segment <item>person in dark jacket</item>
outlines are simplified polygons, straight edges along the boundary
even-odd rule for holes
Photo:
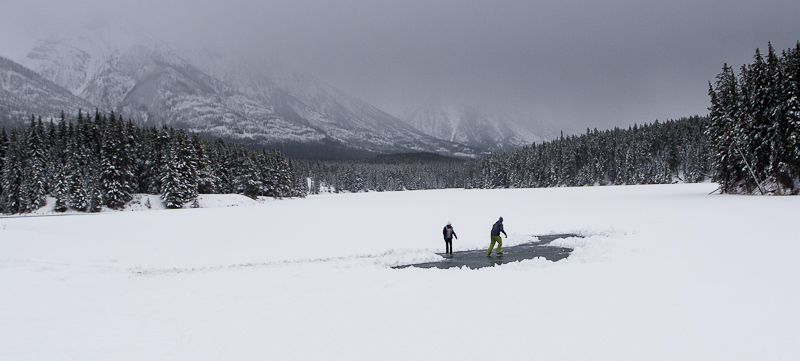
[[[499,217],[499,221],[495,222],[491,230],[490,245],[487,251],[487,256],[491,255],[491,252],[494,247],[495,243],[497,243],[497,247],[496,254],[503,254],[501,250],[502,246],[502,238],[500,237],[500,233],[503,233],[507,239],[507,235],[504,230],[503,225],[503,217]]]
[[[457,240],[457,236],[450,222],[448,222],[446,226],[445,226],[443,230],[443,234],[446,245],[446,254],[448,254],[452,255],[452,240],[454,236]]]

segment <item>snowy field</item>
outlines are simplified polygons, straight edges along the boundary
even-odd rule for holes
[[[208,196],[198,209],[0,218],[0,360],[676,360],[800,360],[800,197],[710,196],[716,184],[678,185],[488,190],[451,190],[323,195],[258,203]],[[505,218],[506,245],[535,240],[535,235],[575,232],[587,236],[556,241],[576,249],[568,259],[556,263],[538,259],[482,269],[390,269],[392,265],[436,260],[444,249],[440,230],[450,220],[458,235],[455,251],[487,247],[491,225],[500,215]]]

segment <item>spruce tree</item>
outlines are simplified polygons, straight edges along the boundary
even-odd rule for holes
[[[121,209],[125,203],[132,199],[131,193],[128,155],[125,153],[125,142],[124,129],[121,122],[117,122],[112,113],[112,117],[106,126],[106,130],[101,150],[99,187],[102,195],[102,204],[112,209]]]
[[[184,197],[186,203],[190,202],[196,199],[198,195],[198,176],[197,172],[199,160],[196,154],[186,132],[182,130],[178,130],[175,137],[176,145],[180,162],[180,170],[185,183],[186,192]]]
[[[715,177],[722,187],[724,192],[733,192],[736,185],[744,180],[745,174],[741,171],[745,169],[744,155],[741,151],[744,140],[741,104],[741,97],[738,82],[732,68],[725,64],[714,85],[709,84],[709,95],[711,99],[710,116],[710,124],[708,130],[708,136],[711,141],[711,148],[714,153],[715,161],[717,168]]]
[[[185,141],[185,133],[180,132],[172,132],[176,135],[168,145],[164,156],[160,182],[161,182],[161,197],[164,201],[167,208],[181,208],[186,204],[195,199],[197,195],[197,188],[196,175],[190,165],[192,161],[188,145]]]
[[[69,206],[69,179],[67,175],[67,168],[65,164],[57,165],[55,176],[55,183],[53,186],[53,195],[55,198],[55,203],[54,210],[57,212],[64,212],[68,210]]]
[[[794,191],[800,190],[800,41],[798,41],[795,48],[788,50],[784,57],[786,74],[785,80],[786,102],[786,127],[785,142],[787,161],[790,175],[794,182]]]
[[[46,165],[47,156],[43,140],[44,130],[41,118],[37,120],[32,116],[30,128],[28,129],[25,146],[27,151],[25,166],[26,166],[23,187],[23,199],[21,200],[27,207],[26,211],[33,211],[43,207],[46,203],[47,188]]]
[[[244,156],[242,160],[241,168],[238,176],[236,179],[236,192],[256,200],[262,188],[262,180],[257,170],[254,162],[250,157]]]
[[[209,194],[216,193],[218,180],[214,170],[215,166],[214,157],[212,157],[212,149],[205,143],[201,141],[199,135],[196,134],[192,136],[191,145],[193,147],[197,160],[197,173],[198,193],[205,194]]]
[[[4,204],[2,197],[4,193],[4,184],[3,177],[5,165],[5,161],[8,148],[9,140],[5,127],[4,126],[0,132],[0,213],[5,213]]]
[[[16,130],[12,130],[10,136],[5,158],[2,176],[2,186],[3,190],[2,197],[2,202],[5,213],[19,213],[27,210],[26,206],[22,203],[23,192],[24,174],[23,151]]]
[[[89,209],[89,193],[86,187],[87,169],[87,165],[85,152],[85,148],[79,138],[81,138],[71,123],[68,128],[68,143],[65,167],[65,172],[68,188],[68,206],[75,210],[84,212]],[[78,121],[83,121],[79,113]]]

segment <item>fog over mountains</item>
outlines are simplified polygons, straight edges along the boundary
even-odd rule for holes
[[[536,142],[552,139],[558,134],[560,129],[556,125],[534,123],[525,115],[510,109],[505,109],[488,104],[484,101],[474,99],[468,100],[459,99],[455,97],[431,97],[418,108],[411,109],[401,118],[407,123],[426,134],[442,139],[459,143],[482,149],[503,151],[521,147]]]
[[[31,45],[31,49],[23,58],[0,61],[0,71],[3,75],[0,97],[0,115],[6,125],[26,120],[33,114],[57,118],[62,110],[72,117],[78,109],[114,111],[142,126],[170,126],[209,136],[258,146],[279,147],[290,155],[314,157],[360,157],[383,153],[430,152],[454,156],[469,157],[485,152],[511,149],[550,137],[558,130],[525,126],[524,116],[486,106],[430,100],[401,120],[337,88],[274,60],[245,60],[207,48],[187,49],[149,37],[116,29],[87,30],[81,34],[70,37],[52,37]]]

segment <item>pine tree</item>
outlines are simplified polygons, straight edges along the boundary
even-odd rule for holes
[[[86,187],[88,183],[86,180],[87,176],[87,160],[88,156],[84,153],[86,148],[82,145],[83,142],[79,140],[79,135],[71,123],[68,128],[68,150],[65,162],[65,172],[68,189],[68,206],[75,210],[84,212],[88,210],[90,205],[89,197],[89,193]],[[82,118],[80,112],[78,121],[82,122]]]
[[[89,179],[89,183],[87,184],[89,205],[88,212],[92,213],[96,213],[102,211],[103,200],[103,196],[102,192],[100,188],[99,180],[99,176],[95,172]]]
[[[46,161],[47,157],[43,140],[44,130],[41,118],[37,120],[32,116],[30,128],[27,133],[26,146],[27,150],[25,174],[23,184],[23,199],[21,204],[25,204],[27,208],[23,211],[33,211],[43,207],[46,203],[47,188],[46,165]]]
[[[10,136],[4,162],[2,177],[2,186],[3,190],[2,197],[2,202],[5,213],[19,213],[27,210],[26,205],[22,204],[24,175],[23,151],[16,131],[12,130]]]
[[[256,169],[254,162],[249,158],[246,158],[242,166],[242,171],[237,181],[238,186],[237,188],[239,193],[256,200],[261,190],[262,181]]]
[[[192,169],[193,157],[184,131],[173,132],[175,136],[168,145],[164,155],[161,179],[162,190],[161,191],[161,197],[164,201],[167,208],[181,208],[186,204],[197,198],[197,189],[196,172]]]
[[[55,178],[55,183],[53,187],[53,195],[55,198],[55,203],[54,210],[57,212],[64,212],[68,210],[69,202],[69,182],[66,169],[67,169],[66,165],[62,164],[57,166]]]
[[[800,41],[797,48],[784,51],[780,59],[772,59],[775,69],[772,73],[777,77],[774,81],[775,86],[778,90],[776,106],[774,111],[776,118],[774,128],[772,167],[775,171],[777,191],[781,193],[797,194],[800,189],[800,170],[797,166],[800,153],[800,122],[798,118],[800,107],[800,93],[798,89],[798,78],[800,74],[800,62],[797,51],[800,51]]]
[[[794,188],[793,192],[796,194],[800,188],[800,41],[798,41],[795,48],[788,51],[785,56],[786,82],[785,88],[786,94],[786,129],[785,141],[787,161],[789,170],[789,174],[794,181]]]
[[[121,209],[128,201],[132,199],[131,193],[128,155],[125,152],[125,142],[124,129],[121,122],[117,122],[113,114],[106,127],[106,133],[103,139],[100,158],[100,176],[99,185],[102,196],[102,204],[112,209]]]
[[[209,194],[216,193],[218,180],[215,173],[214,168],[215,168],[214,159],[211,155],[211,148],[202,142],[199,135],[196,134],[192,136],[191,145],[197,158],[196,167],[197,165],[197,171],[198,193],[205,194]]]
[[[181,166],[180,170],[186,186],[185,202],[190,202],[195,200],[198,195],[198,177],[197,173],[198,165],[198,158],[191,143],[186,133],[182,130],[177,130],[175,138],[177,142],[176,144],[181,162]]]
[[[9,140],[5,127],[4,126],[0,132],[0,213],[5,213],[4,202],[2,199],[4,192],[4,185],[3,176],[4,172],[6,155],[8,150]]]
[[[742,120],[741,97],[738,83],[732,68],[725,64],[722,72],[717,77],[717,81],[713,87],[709,82],[709,94],[711,98],[710,117],[711,122],[707,132],[715,158],[717,168],[715,177],[720,184],[724,192],[733,192],[735,186],[744,180],[745,175],[742,171],[746,167],[743,163],[744,157],[741,149],[744,142],[742,129],[744,125]]]

